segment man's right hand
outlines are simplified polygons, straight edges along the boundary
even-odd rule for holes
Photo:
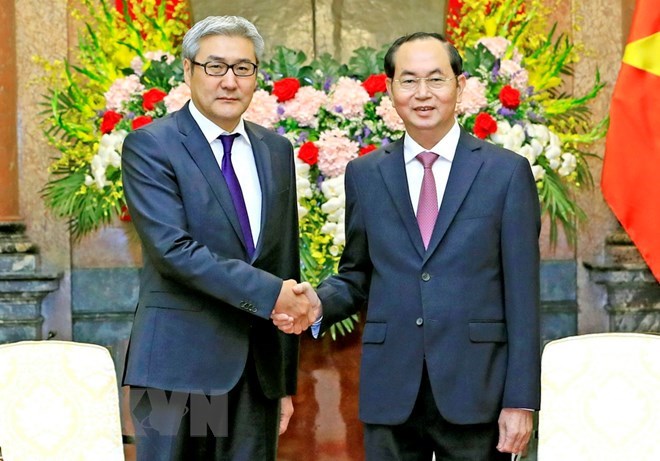
[[[277,325],[276,318],[283,325],[287,325],[286,327],[278,326],[283,332],[299,334],[306,330],[316,319],[312,304],[309,298],[302,292],[298,293],[293,290],[298,285],[295,280],[291,279],[283,282],[281,290],[272,312],[271,317]]]
[[[291,285],[286,281],[282,289],[289,287],[294,295],[297,297],[301,296],[307,299],[310,304],[310,309],[307,313],[307,319],[297,318],[284,310],[278,310],[277,304],[271,315],[274,324],[282,331],[286,333],[292,333],[299,334],[322,316],[322,307],[321,302],[311,285],[307,282]]]

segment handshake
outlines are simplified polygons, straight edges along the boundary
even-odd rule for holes
[[[321,302],[313,288],[308,282],[299,283],[291,279],[284,282],[274,308],[271,314],[271,318],[275,326],[285,333],[289,333],[300,334],[319,319],[322,315],[322,307]]]

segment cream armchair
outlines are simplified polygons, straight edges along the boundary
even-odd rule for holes
[[[660,336],[630,333],[606,333],[578,336],[552,341],[546,345],[542,357],[542,397],[539,418],[539,436],[538,461],[645,461],[660,460]]]
[[[117,384],[113,361],[105,348],[96,345],[59,341],[26,341],[0,346],[0,445],[5,461],[115,461],[124,459],[120,421]]]

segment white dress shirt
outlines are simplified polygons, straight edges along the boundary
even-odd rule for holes
[[[416,216],[424,171],[424,168],[421,162],[414,157],[423,152],[432,152],[439,155],[438,159],[432,164],[432,169],[435,180],[438,200],[438,207],[440,207],[447,184],[451,167],[455,154],[460,135],[460,129],[456,120],[449,132],[431,149],[425,149],[416,142],[406,133],[404,140],[404,159],[410,197],[413,208]]]
[[[233,132],[229,133],[216,125],[199,111],[191,100],[189,106],[192,117],[196,121],[213,152],[219,168],[221,168],[224,152],[222,144],[218,137],[223,134],[239,133],[239,136],[235,138],[231,151],[232,164],[241,187],[249,219],[254,245],[257,246],[261,227],[262,195],[255,161],[251,145],[245,129],[245,125],[242,118]]]

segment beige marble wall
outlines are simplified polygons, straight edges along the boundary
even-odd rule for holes
[[[70,338],[70,274],[71,264],[69,235],[64,221],[56,218],[46,209],[39,193],[48,179],[48,167],[55,153],[45,140],[39,125],[39,112],[43,110],[41,95],[45,92],[36,79],[42,72],[41,67],[32,61],[33,56],[39,55],[49,60],[62,59],[67,55],[68,43],[67,16],[67,0],[50,0],[46,6],[42,0],[15,0],[16,23],[17,85],[18,122],[17,127],[20,190],[19,199],[20,212],[27,226],[27,234],[39,247],[44,269],[61,272],[63,277],[58,291],[47,296],[42,307],[45,318],[44,331],[56,331],[59,339]]]
[[[575,88],[577,92],[584,92],[591,83],[596,70],[600,71],[601,79],[608,85],[592,106],[594,116],[603,117],[608,114],[612,91],[619,71],[623,49],[628,33],[630,21],[630,13],[634,5],[634,0],[583,0],[574,2],[573,21],[581,26],[574,38],[585,45],[585,58],[575,66]],[[604,140],[596,145],[595,151],[601,158],[590,161],[591,170],[594,176],[595,186],[591,191],[584,191],[578,195],[579,204],[587,211],[588,219],[580,225],[577,253],[578,271],[579,333],[585,333],[608,331],[607,315],[604,309],[606,299],[603,289],[590,281],[589,274],[581,263],[603,261],[605,237],[617,227],[617,222],[602,198],[600,182],[604,149]]]
[[[221,15],[230,14],[243,16],[254,22],[266,41],[268,51],[278,45],[303,50],[309,58],[327,52],[344,62],[348,60],[353,50],[362,46],[379,48],[404,34],[420,30],[443,32],[446,6],[446,0],[413,0],[402,2],[363,0],[291,0],[279,2],[266,2],[258,0],[239,0],[231,2],[219,2],[215,0],[191,0],[194,20],[198,20],[210,15]]]

